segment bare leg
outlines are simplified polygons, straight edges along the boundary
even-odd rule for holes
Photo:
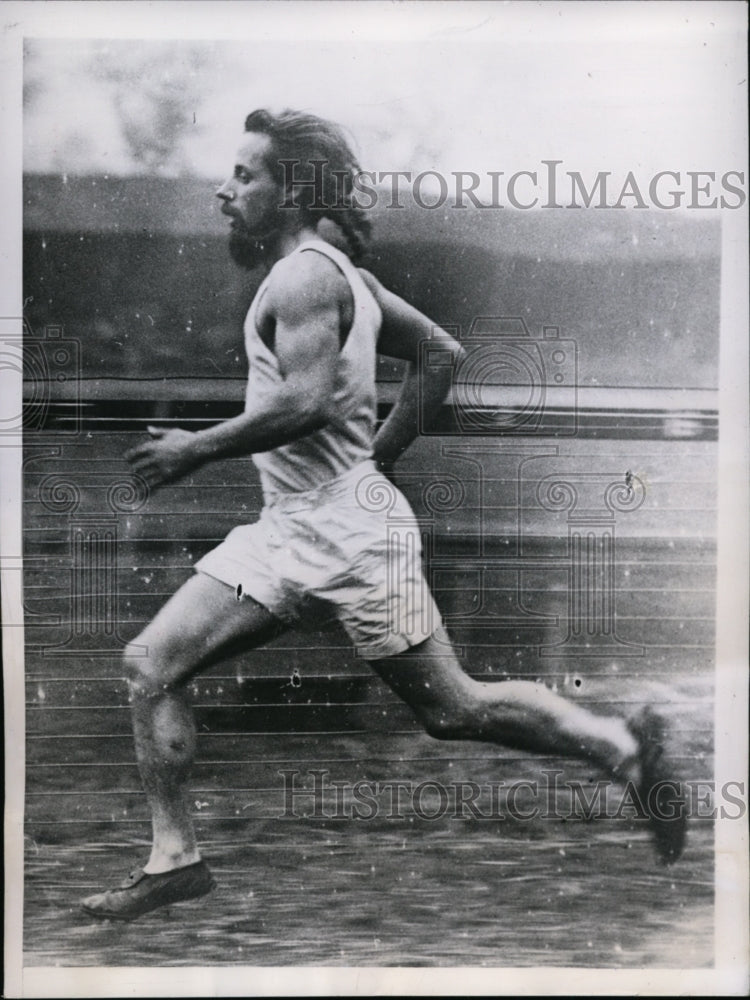
[[[196,574],[170,600],[128,650],[126,658],[131,684],[136,755],[143,785],[152,811],[153,847],[145,872],[154,874],[189,865],[200,860],[192,821],[186,798],[186,783],[195,753],[196,729],[184,685],[189,678],[238,648],[252,648],[280,633],[284,627],[267,609],[247,597],[238,602],[231,587],[203,574]]]
[[[436,635],[410,650],[397,656],[372,662],[372,666],[387,684],[413,708],[429,733],[437,738],[489,741],[511,748],[588,760],[597,763],[610,774],[626,779],[637,778],[638,746],[622,718],[598,716],[555,694],[542,684],[524,681],[484,683],[475,680],[465,673],[450,648],[442,628]]]
[[[144,870],[152,874],[198,862],[199,856],[193,825],[187,805],[186,786],[195,753],[195,722],[184,691],[165,692],[159,697],[141,693],[133,684],[133,727],[137,761],[142,782],[151,809],[152,823],[152,851]]]

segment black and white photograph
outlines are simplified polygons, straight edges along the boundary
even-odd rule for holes
[[[357,995],[746,995],[748,988],[748,293],[747,6],[738,2],[278,2],[72,2],[3,4],[3,298],[0,313],[0,498],[6,773],[6,997]]]

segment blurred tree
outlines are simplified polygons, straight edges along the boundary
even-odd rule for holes
[[[134,162],[149,172],[166,174],[183,173],[190,169],[182,145],[187,133],[200,128],[196,115],[202,101],[201,76],[208,59],[206,45],[191,45],[184,42],[108,42],[91,56],[90,69],[95,78],[109,84],[122,135]]]

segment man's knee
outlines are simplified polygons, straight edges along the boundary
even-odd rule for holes
[[[439,740],[458,740],[467,738],[474,729],[474,718],[471,710],[454,706],[431,706],[418,711],[419,717],[428,735]]]
[[[160,693],[169,688],[169,674],[168,665],[158,651],[149,647],[148,643],[140,637],[127,645],[123,653],[123,664],[126,676],[134,695],[152,696]]]

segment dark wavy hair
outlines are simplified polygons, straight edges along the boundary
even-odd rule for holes
[[[290,109],[274,114],[263,108],[250,112],[245,121],[245,131],[267,135],[272,143],[267,160],[268,168],[285,189],[288,199],[297,205],[304,221],[315,226],[321,218],[328,218],[338,225],[346,237],[352,259],[358,260],[364,252],[371,233],[371,224],[364,211],[352,201],[353,179],[361,169],[342,128],[334,123],[311,114]],[[316,190],[299,182],[319,180]],[[294,166],[282,164],[284,160],[297,162]]]

